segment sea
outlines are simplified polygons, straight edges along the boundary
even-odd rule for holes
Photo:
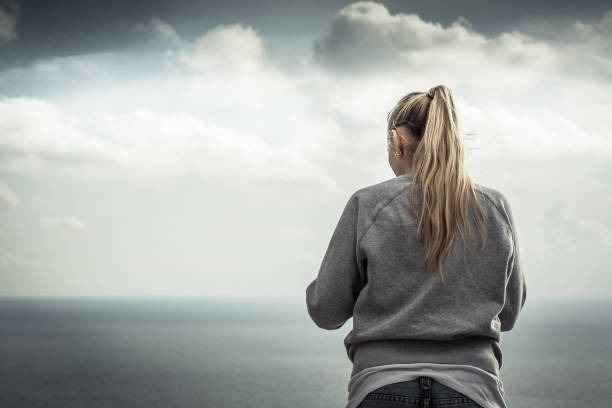
[[[303,298],[262,299],[248,298],[34,297],[0,297],[0,408],[84,408],[145,407],[149,408],[244,407],[280,408],[345,407],[347,400],[347,387],[352,367],[344,349],[343,338],[352,327],[352,319],[338,330],[329,331],[318,328],[310,319]],[[502,333],[501,345],[503,352],[501,375],[509,408],[608,408],[612,406],[612,299],[558,299],[528,298],[514,330]]]

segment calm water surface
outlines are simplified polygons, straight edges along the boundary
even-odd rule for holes
[[[0,298],[0,407],[112,408],[117,407],[267,407],[344,407],[351,366],[341,342],[352,326],[351,321],[337,331],[323,331],[310,322],[302,299],[277,301],[146,298]],[[509,408],[611,407],[612,392],[612,300],[553,300],[532,298],[528,300],[514,331],[502,334],[503,364],[501,373]]]

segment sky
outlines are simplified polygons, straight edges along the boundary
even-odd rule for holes
[[[612,6],[603,1],[425,1],[257,1],[49,1],[0,0],[0,296],[173,296],[304,297],[307,284],[314,279],[343,207],[354,190],[395,177],[386,158],[386,114],[403,95],[442,84],[452,89],[465,138],[467,168],[474,182],[502,191],[512,206],[529,297],[604,298],[612,297],[612,131]]]

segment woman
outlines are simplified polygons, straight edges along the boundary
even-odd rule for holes
[[[515,224],[506,198],[497,190],[472,182],[464,167],[463,147],[454,100],[449,88],[440,84],[426,92],[412,92],[401,98],[388,116],[388,139],[389,163],[397,177],[358,190],[349,198],[331,238],[317,277],[306,289],[307,311],[317,326],[329,330],[338,329],[353,316],[353,328],[344,339],[347,354],[353,365],[349,387],[348,407],[425,407],[436,406],[505,408],[503,384],[499,377],[502,360],[499,332],[512,330],[526,299],[526,284],[520,263]]]

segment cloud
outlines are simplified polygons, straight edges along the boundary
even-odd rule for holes
[[[605,160],[612,157],[612,136],[606,111],[612,86],[612,55],[607,34],[612,20],[612,10],[604,14],[601,21],[588,25],[582,23],[583,35],[570,37],[563,44],[534,39],[516,30],[490,37],[474,31],[463,16],[446,27],[436,22],[424,20],[416,14],[392,13],[382,4],[366,1],[348,5],[337,12],[326,35],[316,40],[313,47],[313,62],[326,68],[330,75],[347,84],[352,77],[368,95],[377,98],[376,93],[370,93],[367,84],[375,78],[381,78],[379,88],[404,88],[405,92],[428,89],[431,85],[442,83],[454,90],[465,131],[475,133],[473,140],[474,154],[487,160],[511,155],[518,158],[557,157],[587,157]],[[594,73],[597,66],[597,76],[584,77],[586,72]],[[567,101],[581,101],[578,105]]]
[[[54,229],[66,229],[78,231],[84,231],[87,229],[85,225],[82,221],[75,217],[68,216],[60,217],[50,217],[40,216],[39,219],[40,225],[45,228]]]
[[[463,16],[448,27],[423,20],[415,14],[391,14],[381,3],[357,2],[338,11],[326,37],[316,42],[312,61],[304,61],[302,69],[288,71],[273,62],[267,50],[267,41],[253,28],[239,24],[217,26],[192,40],[183,40],[171,25],[157,17],[139,28],[171,40],[170,52],[159,56],[175,70],[167,76],[153,70],[138,80],[115,75],[115,70],[130,63],[129,55],[108,54],[102,59],[86,56],[39,61],[31,68],[0,77],[0,83],[13,83],[23,76],[30,83],[41,83],[50,76],[56,84],[75,73],[75,67],[93,66],[109,80],[97,87],[81,80],[72,100],[87,98],[87,102],[66,108],[43,98],[0,98],[0,126],[7,130],[0,135],[1,168],[16,172],[37,168],[100,168],[117,166],[153,174],[192,171],[213,172],[229,161],[228,155],[263,178],[273,176],[280,162],[287,170],[283,173],[305,179],[308,172],[325,185],[330,183],[328,163],[343,161],[347,167],[359,165],[371,157],[372,147],[382,145],[370,135],[383,131],[385,114],[401,94],[435,82],[444,73],[445,83],[455,90],[465,129],[476,133],[474,156],[486,160],[509,156],[535,159],[542,156],[611,158],[612,136],[604,114],[609,87],[547,70],[548,64],[559,59],[558,45],[536,41],[516,31],[489,38],[474,31]],[[350,63],[347,67],[374,66],[355,77],[332,68]],[[597,34],[605,32],[611,13],[607,13],[600,22],[582,30]],[[572,97],[583,101],[578,107],[562,102]],[[447,65],[435,64],[435,57],[449,60]],[[290,151],[294,166],[284,161]],[[342,159],[347,149],[352,151],[351,158]],[[223,141],[233,141],[235,153]],[[536,80],[541,80],[538,88],[531,88]],[[196,158],[209,157],[205,162]]]
[[[37,62],[34,67],[1,79],[1,83],[15,82],[21,75],[30,83],[40,83],[50,76],[58,83],[75,72],[74,67],[94,65],[109,80],[97,87],[81,80],[71,99],[86,98],[86,103],[73,102],[67,109],[44,98],[0,98],[0,127],[8,130],[0,134],[0,151],[3,169],[16,172],[48,168],[84,170],[130,169],[129,174],[158,175],[197,171],[203,174],[229,174],[226,163],[235,162],[257,179],[311,180],[321,185],[333,185],[332,167],[342,162],[348,173],[371,162],[373,148],[385,147],[371,135],[383,131],[385,114],[401,95],[400,82],[405,92],[438,79],[435,70],[444,70],[445,83],[455,89],[466,130],[476,132],[474,158],[488,162],[509,156],[534,159],[544,156],[599,158],[604,160],[612,155],[612,136],[600,109],[608,93],[599,83],[578,85],[579,78],[556,76],[568,87],[523,90],[539,77],[554,77],[538,63],[556,56],[555,45],[532,41],[520,32],[504,33],[491,39],[473,31],[463,16],[449,27],[423,20],[415,14],[392,14],[381,4],[360,1],[338,11],[327,37],[317,43],[313,61],[304,61],[302,69],[288,71],[273,63],[267,50],[267,41],[253,28],[239,24],[217,26],[192,40],[183,40],[171,25],[155,17],[142,29],[172,40],[169,53],[158,56],[173,68],[170,76],[154,70],[138,78],[122,79],[119,67],[130,63],[129,55],[81,56]],[[383,71],[368,70],[355,77],[329,67],[328,63],[345,64],[344,55],[354,55],[356,65],[373,63]],[[455,60],[451,69],[415,58],[420,52]],[[397,70],[391,78],[386,73],[398,67],[397,57],[416,64],[410,69]],[[584,101],[579,107],[562,103],[568,91]],[[370,55],[380,52],[394,58],[378,60]],[[492,88],[491,77],[500,78]],[[588,100],[580,96],[591,92]],[[152,68],[155,60],[147,57]]]
[[[316,56],[322,58],[331,58],[333,53],[339,61],[350,56],[356,61],[367,62],[372,53],[376,53],[382,57],[396,51],[403,52],[424,50],[441,47],[450,48],[454,47],[469,48],[476,48],[486,43],[486,37],[469,30],[466,26],[466,19],[462,18],[447,28],[442,27],[439,23],[432,23],[424,21],[416,14],[391,14],[383,4],[367,1],[354,3],[343,8],[337,12],[331,25],[329,34],[325,37],[316,41],[314,47]]]
[[[14,1],[10,0],[7,4],[6,8],[0,5],[0,42],[9,42],[18,38],[16,27],[20,12],[19,8]]]
[[[497,106],[493,107],[476,107],[470,106],[466,118],[478,136],[476,143],[474,154],[480,156],[479,148],[483,150],[482,154],[491,157],[511,156],[535,159],[553,157],[571,157],[575,159],[595,159],[608,160],[612,158],[612,140],[606,132],[599,134],[595,131],[590,131],[580,124],[577,120],[547,106],[537,105],[538,106],[514,107]]]
[[[565,44],[569,50],[584,57],[588,52],[590,61],[600,61],[608,66],[603,68],[610,72],[610,68],[609,64],[612,57],[612,8],[604,13],[599,21],[591,22],[585,22],[579,19],[574,22],[570,29],[565,30],[562,44]]]
[[[563,201],[550,206],[543,214],[544,225],[551,231],[551,236],[558,241],[559,245],[555,245],[556,248],[563,246],[566,252],[575,256],[587,257],[594,254],[606,254],[612,263],[612,231],[604,223],[581,219],[577,217],[573,214],[567,201]]]
[[[0,201],[6,205],[12,207],[16,207],[20,205],[21,201],[19,197],[15,194],[7,183],[3,181],[0,181]]]
[[[0,165],[1,170],[19,172],[28,169],[42,168],[46,164],[53,164],[60,167],[66,165],[95,166],[112,158],[114,146],[103,140],[83,135],[75,126],[70,117],[64,113],[52,103],[39,98],[20,98],[0,98],[0,130],[0,156],[3,160]]]
[[[164,21],[158,18],[152,17],[148,24],[139,23],[134,26],[134,31],[139,32],[149,32],[154,34],[158,38],[169,43],[177,45],[181,45],[184,41],[182,39],[172,26]]]
[[[4,253],[0,253],[0,268],[18,267],[28,265],[35,263],[31,259],[19,256],[11,252],[5,251]]]
[[[325,241],[321,239],[350,190],[391,177],[385,144],[386,114],[403,94],[442,83],[454,90],[464,130],[474,135],[468,142],[468,162],[477,174],[476,180],[516,197],[518,229],[527,233],[523,250],[533,280],[549,280],[546,272],[552,268],[565,278],[556,284],[571,295],[573,273],[583,263],[597,279],[584,283],[583,294],[593,288],[610,291],[598,283],[610,264],[610,222],[609,215],[612,136],[609,115],[611,87],[605,76],[607,13],[601,21],[581,23],[582,34],[562,43],[534,39],[516,30],[492,37],[476,32],[464,17],[447,27],[412,14],[392,14],[381,4],[360,1],[338,11],[326,35],[314,45],[313,55],[298,59],[293,67],[272,51],[275,40],[244,24],[219,25],[193,38],[181,38],[178,28],[156,18],[138,28],[154,39],[158,48],[134,54],[122,52],[41,60],[29,66],[0,72],[0,86],[7,95],[0,97],[0,171],[11,173],[11,184],[23,183],[28,192],[28,207],[35,214],[52,214],[80,203],[78,215],[88,220],[86,241],[76,234],[70,244],[55,239],[56,231],[36,231],[43,255],[51,291],[67,292],[58,282],[76,282],[88,268],[79,288],[89,292],[118,290],[116,282],[132,279],[122,286],[126,293],[150,290],[184,292],[252,291],[246,286],[270,279],[286,282],[286,290],[314,270]],[[32,232],[22,214],[5,222],[5,234],[23,245],[14,249],[27,254]],[[39,217],[37,227],[80,229],[78,219],[72,217]],[[45,195],[31,185],[35,181],[48,186],[62,185],[62,194]],[[99,248],[119,234],[112,257],[101,259]],[[590,59],[599,59],[598,76],[575,75],[590,65]],[[231,257],[237,242],[248,250],[244,258]],[[203,253],[211,269],[224,271],[223,275],[201,271]],[[262,275],[248,275],[254,258],[262,267]],[[141,271],[147,271],[148,286],[143,288]],[[275,248],[281,256],[269,257],[269,248]],[[591,49],[585,60],[575,57]],[[551,207],[567,200],[566,207]],[[245,286],[236,288],[237,277]]]
[[[317,184],[334,184],[323,171],[318,168],[299,152],[291,151],[286,146],[273,146],[257,134],[247,131],[234,131],[226,127],[214,124],[185,113],[162,115],[143,109],[136,109],[125,114],[107,117],[103,129],[121,148],[123,154],[120,160],[135,171],[141,169],[156,175],[171,174],[203,174],[211,176],[244,177],[260,181],[313,182]]]
[[[525,243],[522,247],[524,255],[529,253],[530,257],[524,257],[530,273],[535,281],[540,277],[548,277],[548,292],[560,296],[598,296],[609,297],[609,271],[612,264],[612,233],[610,219],[600,218],[592,211],[577,210],[575,205],[566,199],[558,201],[548,206],[541,214],[529,247]],[[576,272],[581,273],[584,278],[576,280]],[[554,274],[554,281],[549,281],[550,274]]]
[[[67,171],[76,174],[92,173],[112,176],[123,173],[127,177],[144,177],[177,176],[183,174],[201,174],[211,176],[232,176],[263,181],[303,182],[331,186],[335,184],[324,171],[316,166],[298,151],[292,151],[288,146],[273,146],[257,134],[247,131],[235,131],[223,126],[209,123],[203,119],[184,113],[163,115],[139,107],[128,112],[105,115],[95,124],[96,136],[89,134],[77,117],[63,111],[53,103],[39,98],[23,98],[4,98],[0,100],[0,129],[7,129],[0,134],[0,154],[3,158],[0,169],[16,173],[31,172]]]
[[[317,40],[314,45],[314,54],[317,61],[323,64],[344,69],[356,69],[361,73],[366,69],[386,70],[391,69],[424,69],[442,65],[446,67],[452,65],[454,70],[482,63],[510,66],[547,67],[557,62],[557,57],[553,51],[546,43],[534,41],[526,35],[516,31],[489,38],[472,30],[470,24],[464,17],[460,17],[448,27],[444,27],[439,23],[423,21],[417,14],[391,14],[385,6],[374,2],[367,1],[354,3],[341,9],[336,13],[328,34],[324,37]]]
[[[447,73],[451,66],[453,77],[467,80],[472,84],[490,86],[492,79],[499,85],[524,87],[537,84],[540,77],[545,79],[553,73],[571,75],[590,73],[608,81],[612,80],[612,10],[605,13],[600,21],[590,24],[577,20],[573,27],[556,27],[557,31],[567,30],[566,41],[557,43],[538,40],[516,30],[489,37],[474,31],[465,17],[460,17],[447,28],[436,22],[429,22],[412,13],[391,14],[384,5],[369,1],[352,3],[338,11],[335,15],[328,33],[315,41],[313,49],[316,61],[331,68],[360,75],[373,70],[379,72],[424,71],[429,70],[433,73]]]
[[[187,65],[202,70],[209,70],[213,69],[220,70],[239,71],[243,73],[250,73],[257,70],[262,65],[266,63],[266,53],[262,39],[252,27],[239,24],[221,25],[215,27],[185,46],[179,51],[178,59]]]
[[[134,27],[134,31],[149,32],[170,46],[166,51],[166,55],[190,67],[203,71],[214,71],[250,73],[268,63],[269,56],[266,51],[263,39],[252,26],[239,24],[218,25],[192,40],[183,39],[176,31],[174,27],[161,19],[153,17],[148,24],[139,23]]]

